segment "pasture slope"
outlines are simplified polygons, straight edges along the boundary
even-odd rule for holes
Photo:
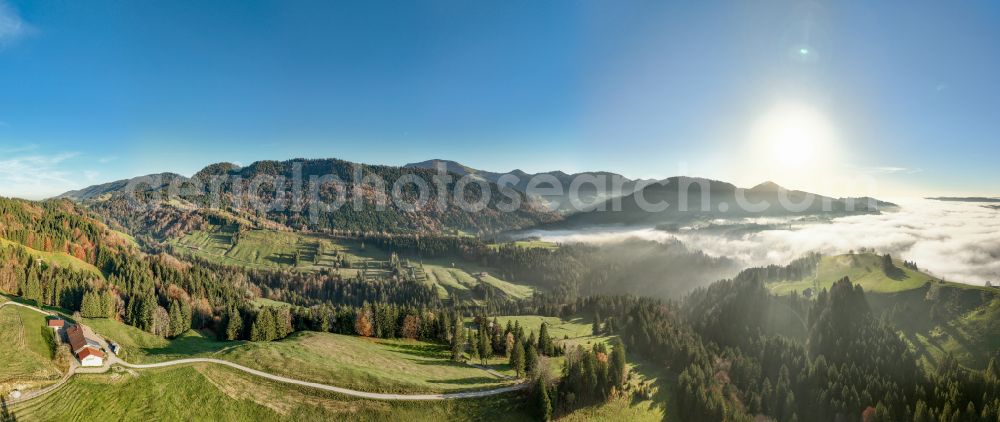
[[[387,275],[392,254],[361,241],[318,234],[308,234],[265,229],[248,230],[237,234],[234,227],[224,226],[209,226],[204,230],[196,231],[168,242],[177,254],[197,257],[215,263],[261,269],[294,269],[300,271],[333,270],[345,278],[372,277]],[[530,297],[534,292],[531,287],[498,277],[492,269],[480,267],[469,263],[444,260],[427,260],[402,256],[403,266],[411,269],[416,278],[435,288],[441,298],[457,297],[468,299],[472,297],[472,290],[481,283],[489,286],[512,298],[519,299]]]
[[[54,360],[56,353],[49,340],[52,335],[51,330],[47,327],[44,315],[20,306],[6,306],[0,303],[0,342],[4,348],[0,362],[0,398],[15,390],[27,390],[41,388],[56,382],[61,378],[63,373]],[[6,304],[7,299],[0,296],[0,301]]]
[[[917,269],[908,268],[899,261],[893,261],[898,270],[888,274],[883,270],[880,257],[873,254],[847,254],[822,258],[814,275],[800,280],[786,280],[768,284],[769,289],[776,294],[802,293],[807,289],[827,289],[836,281],[846,276],[862,286],[874,314],[887,318],[897,328],[924,365],[933,368],[949,353],[963,365],[976,370],[985,368],[989,360],[1000,348],[1000,289],[949,282]]]

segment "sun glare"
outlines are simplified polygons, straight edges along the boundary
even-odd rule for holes
[[[787,104],[773,108],[759,119],[753,130],[753,141],[754,148],[762,161],[785,168],[803,168],[811,166],[821,159],[830,146],[833,136],[833,129],[823,114],[810,107],[796,104]]]

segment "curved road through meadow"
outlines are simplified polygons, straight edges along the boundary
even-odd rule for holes
[[[263,378],[278,382],[322,390],[353,397],[378,400],[401,401],[429,401],[480,398],[498,395],[521,390],[527,388],[527,383],[522,383],[494,389],[462,392],[430,394],[393,394],[365,392],[323,384],[298,380],[257,370],[224,360],[208,358],[196,358],[184,359],[148,364],[134,364],[123,361],[113,354],[108,352],[108,358],[104,368],[94,368],[101,372],[106,372],[113,364],[133,369],[149,369],[203,363],[222,365]],[[63,386],[77,371],[78,367],[73,360],[67,374],[57,383],[38,391],[27,393],[17,400],[8,400],[7,405],[19,404],[48,394]],[[11,301],[0,304],[0,308],[9,305],[24,307],[46,315],[56,315],[35,307]],[[472,365],[499,377],[504,377],[478,365]]]
[[[303,386],[355,397],[380,400],[413,401],[426,401],[475,398],[486,397],[521,390],[528,386],[524,383],[488,390],[434,394],[418,394],[414,395],[377,393],[365,392],[317,383],[303,381],[268,373],[243,366],[229,361],[209,358],[194,358],[147,364],[132,364],[121,360],[116,357],[112,357],[112,365],[119,365],[134,369],[145,369],[160,368],[186,364],[207,363],[222,365],[263,378],[283,383]]]

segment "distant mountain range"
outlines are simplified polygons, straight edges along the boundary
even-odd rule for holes
[[[740,188],[728,183],[710,179],[686,177],[672,177],[645,186],[622,198],[612,199],[590,209],[571,215],[557,224],[572,226],[619,224],[626,225],[643,225],[673,223],[682,224],[695,219],[765,217],[811,216],[834,216],[877,213],[898,208],[895,204],[867,197],[857,198],[834,198],[796,190],[789,190],[771,182],[766,182],[749,189]]]
[[[232,220],[257,221],[262,217],[290,229],[331,230],[362,232],[399,232],[480,233],[530,227],[560,219],[560,216],[517,192],[521,206],[512,212],[501,212],[501,201],[509,200],[510,193],[502,194],[495,184],[489,183],[490,199],[482,210],[471,212],[462,209],[451,195],[444,195],[434,183],[428,183],[429,193],[426,205],[415,210],[397,206],[388,196],[395,182],[403,177],[413,175],[430,182],[435,172],[425,169],[360,164],[335,159],[306,160],[296,159],[284,161],[261,161],[242,167],[227,163],[212,164],[194,175],[201,182],[211,184],[209,176],[225,176],[222,183],[215,187],[218,195],[211,195],[203,190],[191,189],[192,179],[172,173],[150,175],[94,186],[62,194],[58,197],[89,204],[92,209],[117,220],[124,226],[136,227],[136,213],[150,213],[149,207],[135,207],[135,197],[153,202],[157,213],[173,208],[180,214],[215,206],[226,212]],[[354,183],[356,169],[364,174],[376,176],[386,183],[382,192],[366,182]],[[191,221],[189,217],[179,218],[175,215],[162,215],[155,221],[141,221],[152,229],[170,221]],[[343,192],[327,182],[311,187],[310,179],[333,175],[343,182]],[[400,192],[407,204],[415,204],[419,198],[417,190],[409,184]],[[477,189],[467,189],[466,200],[473,203],[483,193]],[[303,193],[297,205],[291,197],[296,182]],[[170,184],[180,195],[164,201],[166,190]],[[251,191],[266,204],[263,210],[252,200]],[[339,203],[341,206],[312,213],[316,208]],[[257,186],[253,184],[259,175],[270,181]],[[444,187],[449,193],[454,191],[456,180]],[[441,209],[435,206],[442,196],[447,205]]]
[[[434,159],[415,163],[406,164],[404,168],[436,169],[443,165],[448,172],[461,176],[472,175],[494,183],[499,183],[501,177],[507,175],[516,177],[516,183],[510,184],[514,189],[527,193],[531,180],[537,180],[535,187],[541,190],[559,186],[562,194],[537,195],[537,199],[541,199],[556,211],[566,215],[577,210],[570,200],[570,193],[574,180],[579,180],[577,188],[577,200],[583,204],[593,204],[605,200],[631,194],[638,186],[655,182],[655,179],[630,179],[617,173],[600,171],[570,174],[560,171],[553,171],[538,173],[528,173],[518,169],[505,173],[501,173],[475,169],[451,160]],[[597,183],[584,183],[583,180],[593,180]],[[616,185],[620,186],[616,192]]]
[[[659,181],[630,179],[612,172],[589,172],[573,174],[557,171],[530,174],[520,170],[500,173],[475,169],[449,160],[430,160],[398,167],[360,164],[334,159],[307,160],[296,159],[285,161],[262,161],[243,167],[228,163],[213,164],[195,174],[195,178],[205,182],[212,176],[231,176],[218,187],[226,217],[253,225],[274,224],[292,229],[358,231],[461,233],[493,233],[534,227],[679,223],[699,218],[730,218],[780,216],[835,216],[878,212],[895,208],[894,204],[869,198],[832,198],[783,188],[769,181],[749,189],[739,188],[729,183],[702,178],[674,177]],[[169,202],[161,201],[153,219],[150,211],[136,209],[127,203],[127,193],[143,196],[188,184],[192,179],[173,173],[161,173],[92,186],[63,194],[58,197],[89,204],[91,209],[132,228],[171,233],[188,226],[192,218],[221,218],[218,211],[210,216],[198,210],[207,208],[216,199],[200,191],[188,192]],[[401,176],[416,175],[430,182],[440,164],[455,176],[473,175],[486,181],[492,192],[490,203],[481,211],[463,211],[448,194],[444,211],[433,207],[405,210],[392,205],[380,211],[377,206],[377,195],[366,188],[353,186],[355,168],[379,176],[390,188]],[[306,198],[299,208],[289,207],[262,211],[251,206],[245,194],[253,188],[249,181],[261,175],[285,179],[283,190],[266,184],[260,193],[275,201],[286,200],[295,178],[295,168],[301,168],[301,186],[307,193],[311,176],[335,175],[347,184],[344,192],[346,205],[315,218],[307,213],[314,201],[332,202],[338,197],[336,189],[322,185],[316,198]],[[503,212],[500,202],[505,198],[498,183],[512,187],[519,195],[523,205],[515,212]],[[539,188],[561,187],[562,194],[529,195],[529,182],[534,178]],[[440,194],[431,182],[429,204],[436,204]],[[568,194],[571,188],[579,188],[578,204],[571,203]],[[598,181],[603,186],[595,187],[593,183],[573,183],[577,178]],[[751,209],[739,206],[741,200],[758,207]],[[414,200],[417,192],[407,190],[404,196]],[[811,196],[812,204],[795,207]],[[454,190],[457,177],[445,189]],[[611,193],[615,185],[622,186],[619,192]],[[686,190],[687,210],[682,206]],[[654,208],[642,207],[643,203],[652,204]],[[783,207],[782,200],[793,205]],[[172,214],[163,208],[178,210]]]
[[[91,186],[78,190],[66,192],[56,197],[56,199],[68,199],[76,201],[87,201],[104,199],[108,199],[115,194],[127,191],[131,187],[142,186],[147,189],[157,190],[162,189],[174,182],[185,182],[189,180],[188,178],[174,173],[161,173],[148,175],[101,184]]]

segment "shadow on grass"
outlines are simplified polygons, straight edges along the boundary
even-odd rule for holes
[[[496,387],[492,384],[497,384],[497,378],[491,377],[468,377],[464,378],[447,379],[435,380],[427,380],[427,384],[437,384],[460,385],[475,385],[482,386],[482,389],[491,389]]]
[[[42,309],[42,310],[59,314],[64,319],[68,320],[69,322],[76,323],[70,316],[73,313],[70,310],[58,307],[38,304],[34,301],[30,301],[18,296],[16,296],[4,293],[0,293],[0,295],[6,298],[12,302],[31,306]]]
[[[928,363],[932,367],[936,368],[938,364],[936,357],[928,351],[926,345],[918,339],[915,333],[903,330],[903,333],[908,342],[915,352],[918,357],[923,357]],[[931,342],[929,338],[927,342]]]
[[[661,410],[664,413],[664,422],[675,422],[679,421],[677,414],[678,401],[675,386],[675,382],[676,376],[673,372],[666,368],[647,361],[637,361],[633,363],[633,371],[644,375],[647,379],[651,378],[655,378],[652,385],[656,389],[651,399],[650,408]],[[633,399],[632,406],[638,405],[643,401]]]
[[[391,342],[384,342],[380,341],[379,344],[384,347],[392,351],[410,355],[428,358],[447,358],[448,351],[446,347],[442,345],[429,344],[425,343],[418,343],[410,344]]]
[[[981,353],[981,348],[978,344],[974,344],[968,336],[960,330],[952,326],[951,323],[940,324],[941,329],[958,343],[975,361],[975,365],[968,365],[979,369],[984,368],[986,364],[985,360],[987,359],[986,354]]]
[[[146,355],[151,356],[194,355],[212,353],[235,346],[241,345],[245,343],[241,341],[219,341],[206,337],[206,333],[200,333],[196,335],[189,332],[181,336],[171,340],[166,347],[147,349],[144,350]]]
[[[16,422],[17,420],[16,416],[13,413],[8,407],[7,402],[5,397],[0,397],[0,422]]]

